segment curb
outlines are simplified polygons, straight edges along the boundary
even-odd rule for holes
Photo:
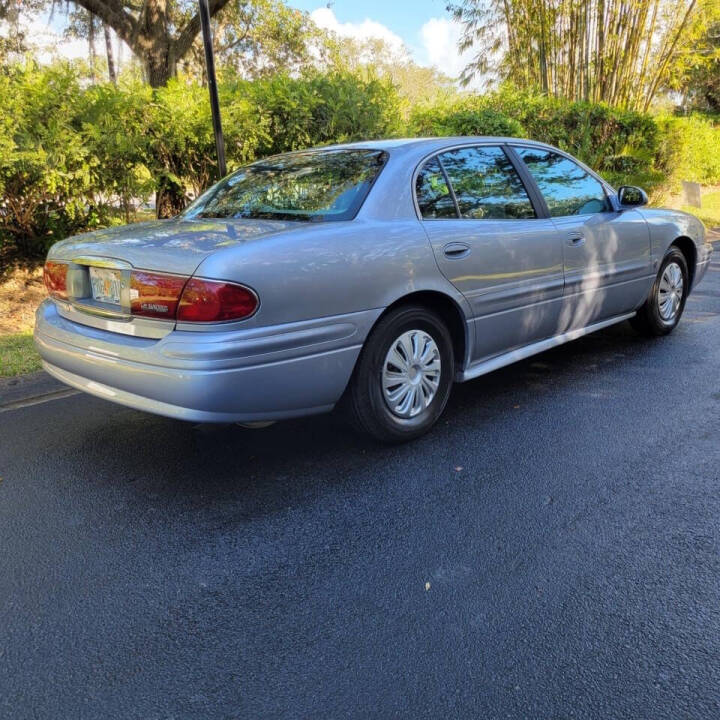
[[[58,381],[42,370],[31,374],[0,379],[0,412],[38,403],[75,394],[79,392]]]

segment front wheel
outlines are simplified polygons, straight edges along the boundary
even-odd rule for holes
[[[646,301],[631,321],[634,328],[642,333],[651,336],[661,336],[669,334],[675,327],[679,321],[684,309],[689,287],[689,274],[686,259],[680,250],[673,246],[664,257],[657,276]]]
[[[449,331],[440,317],[433,312],[420,306],[405,306],[392,311],[381,320],[369,336],[359,358],[346,395],[346,405],[354,425],[360,430],[384,442],[402,442],[416,438],[431,428],[441,415],[450,394],[454,370],[453,346]]]

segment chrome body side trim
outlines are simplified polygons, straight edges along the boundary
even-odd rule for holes
[[[534,355],[553,348],[596,331],[621,322],[632,317],[637,313],[633,312],[618,316],[581,328],[570,330],[538,342],[518,348],[510,352],[504,353],[479,363],[472,365],[462,372],[458,373],[455,381],[462,382],[473,379]]]

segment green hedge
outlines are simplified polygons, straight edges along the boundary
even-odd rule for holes
[[[713,119],[696,114],[684,117],[672,116],[662,116],[657,119],[660,141],[656,159],[657,168],[668,178],[671,190],[677,190],[681,181],[686,180],[706,184],[720,184],[720,122],[718,118]]]
[[[98,162],[79,130],[76,120],[81,96],[76,77],[65,69],[37,72],[30,68],[15,68],[9,73],[0,75],[0,95],[3,99],[3,111],[0,115],[0,229],[5,244],[14,242],[21,255],[32,255],[44,246],[44,237],[60,237],[82,229],[90,224],[91,211],[86,206],[86,196],[92,192],[95,182],[93,172]]]
[[[170,186],[197,193],[214,181],[215,151],[207,88],[178,79],[158,91],[138,83],[117,88],[109,84],[84,88],[75,72],[67,65],[44,67],[25,65],[0,70],[0,92],[5,106],[0,117],[0,260],[8,255],[39,256],[57,239],[88,229],[128,220],[135,201],[149,198],[156,190]],[[280,75],[254,82],[240,81],[219,88],[229,169],[269,154],[316,145],[396,135],[400,132],[400,100],[390,81],[344,73],[296,78]]]
[[[505,88],[498,92],[479,96],[459,96],[431,106],[414,107],[410,116],[410,129],[413,134],[457,135],[499,135],[528,138],[546,142],[566,150],[597,170],[606,174],[611,181],[625,175],[642,176],[654,184],[660,178],[653,165],[658,146],[658,126],[650,115],[616,109],[603,104],[571,102],[545,96],[532,95]]]
[[[658,197],[679,190],[682,179],[708,184],[720,184],[720,118],[695,115],[684,117],[667,115],[659,116],[614,108],[601,103],[570,102],[555,98],[528,94],[506,87],[497,92],[479,96],[458,96],[430,105],[418,106],[412,109],[409,122],[409,134],[430,135],[500,135],[536,139],[564,149],[598,171],[613,184],[638,184]]]
[[[54,240],[88,229],[128,220],[138,199],[149,199],[156,191],[171,187],[179,195],[199,192],[214,180],[215,151],[207,88],[179,79],[156,91],[142,84],[84,86],[70,65],[40,67],[31,64],[10,66],[0,70],[0,97],[4,98],[0,121],[0,261],[9,255],[39,257]],[[639,184],[650,190],[676,190],[683,178],[709,184],[720,183],[720,126],[708,117],[655,116],[612,108],[603,104],[575,103],[519,92],[509,87],[484,95],[455,94],[435,103],[412,107],[408,120],[403,122],[402,102],[390,81],[366,74],[335,73],[330,75],[314,74],[298,78],[280,75],[261,80],[226,83],[219,88],[229,169],[268,154],[335,142],[405,135],[492,135],[529,137],[564,148],[604,174],[613,184]]]
[[[517,120],[494,108],[491,103],[486,103],[483,97],[476,96],[466,96],[430,105],[420,105],[411,110],[409,121],[409,134],[415,136],[471,136],[480,135],[514,137],[527,137],[525,127]]]

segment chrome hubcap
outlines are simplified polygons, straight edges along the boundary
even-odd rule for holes
[[[660,282],[658,292],[658,304],[660,316],[664,321],[669,322],[675,318],[679,310],[683,295],[684,284],[682,272],[680,267],[676,262],[672,262],[664,269]]]
[[[382,376],[384,398],[390,410],[400,418],[411,418],[416,416],[429,406],[436,394],[439,385],[441,373],[441,363],[439,350],[433,338],[423,330],[411,330],[404,333],[392,343],[384,361]]]

